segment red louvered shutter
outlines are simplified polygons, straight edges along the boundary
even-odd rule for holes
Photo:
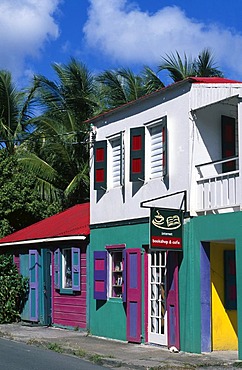
[[[134,128],[130,129],[130,181],[133,182],[137,181],[144,180],[145,174],[145,129],[144,127],[140,127],[138,128]]]
[[[108,141],[104,140],[103,141],[99,141],[95,142],[94,147],[94,190],[106,190],[107,186],[107,142]]]

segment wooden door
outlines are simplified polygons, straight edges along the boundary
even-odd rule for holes
[[[39,255],[37,250],[30,250],[29,253],[29,307],[30,307],[29,311],[30,317],[29,316],[30,321],[37,322],[39,318],[38,316],[39,312],[38,305],[39,307],[38,286],[38,261]]]

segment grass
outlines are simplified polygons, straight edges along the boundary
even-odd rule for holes
[[[242,361],[240,361],[233,363],[232,366],[238,368],[242,368]]]
[[[63,353],[64,351],[62,347],[57,343],[47,343],[46,348],[50,350],[54,351],[58,353]]]

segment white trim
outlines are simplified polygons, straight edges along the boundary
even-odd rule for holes
[[[0,242],[0,248],[4,246],[19,245],[24,245],[28,244],[41,243],[58,241],[62,241],[77,240],[85,240],[86,238],[86,236],[82,236],[84,235],[80,236],[76,236],[60,237],[49,238],[41,239],[36,239],[20,241],[16,241],[3,243]]]

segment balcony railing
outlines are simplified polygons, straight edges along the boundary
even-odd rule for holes
[[[195,166],[198,172],[199,178],[197,181],[197,212],[202,211],[209,211],[235,207],[239,205],[241,200],[239,197],[239,173],[238,156],[211,162]],[[225,172],[224,173],[226,165],[232,164],[232,170]]]

